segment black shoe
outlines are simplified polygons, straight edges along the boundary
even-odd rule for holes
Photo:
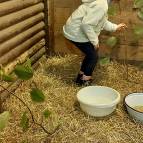
[[[76,80],[75,81],[77,84],[81,82],[81,77],[82,79],[83,74],[78,74]]]
[[[75,83],[78,85],[81,86],[91,86],[92,82],[92,79],[88,80],[84,80],[80,79],[81,80],[77,80],[79,81]]]
[[[82,82],[81,81],[81,86],[91,86],[92,82],[92,79],[88,80],[81,80]]]

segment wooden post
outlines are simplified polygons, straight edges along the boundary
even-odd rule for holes
[[[45,43],[46,52],[47,56],[52,55],[55,53],[54,50],[54,0],[43,0],[44,4],[44,11],[45,19],[44,17],[45,25],[45,33],[46,31],[45,39],[46,45]]]
[[[55,46],[55,41],[54,37],[55,33],[54,32],[54,28],[55,24],[54,26],[55,17],[55,13],[53,12],[55,12],[54,3],[55,0],[49,0],[49,10],[48,15],[49,13],[49,18],[48,18],[50,22],[49,27],[49,35],[50,35],[49,39],[49,43],[50,49],[53,54],[55,53],[55,48],[54,50]]]
[[[48,56],[50,51],[49,46],[49,29],[48,22],[49,24],[48,19],[48,4],[47,0],[43,0],[44,4],[44,15],[45,29],[45,44],[46,56]]]

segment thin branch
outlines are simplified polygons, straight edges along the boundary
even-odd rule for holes
[[[28,110],[31,116],[33,122],[35,122],[35,120],[33,114],[31,110],[25,102],[12,92],[7,89],[2,85],[0,85],[0,87],[1,87],[9,93],[17,98]]]
[[[35,122],[35,124],[42,128],[44,131],[46,133],[50,135],[52,135],[59,129],[60,125],[59,125],[55,128],[53,132],[50,132],[46,130],[48,129],[44,129],[46,128],[41,124]]]
[[[128,68],[128,53],[127,46],[125,46],[125,61],[126,73],[126,79],[128,80],[129,73]],[[126,35],[124,35],[125,40],[126,39]]]
[[[126,75],[126,80],[128,80],[129,73],[128,62],[128,50],[126,45],[125,47],[124,59],[124,63]],[[125,41],[127,40],[125,31],[124,33],[121,33],[121,34],[124,38],[124,42]],[[122,35],[122,34],[123,34],[124,35]]]
[[[34,116],[31,110],[25,102],[12,92],[7,89],[2,85],[0,85],[0,87],[1,87],[9,93],[18,99],[28,110],[31,116],[33,123],[37,125],[43,129],[43,131],[49,135],[53,135],[59,128],[59,127],[58,125],[52,133],[48,132],[42,124],[36,122],[34,118]]]
[[[127,60],[128,57],[128,53],[127,46],[125,46],[125,51],[124,64],[126,68],[126,78],[128,81],[128,74],[129,76],[128,71],[129,73],[128,68],[128,58]],[[122,12],[120,0],[119,3],[120,16],[121,18],[121,12]],[[124,41],[126,41],[127,40],[125,32],[123,33]],[[121,35],[121,34],[120,33],[120,35]]]

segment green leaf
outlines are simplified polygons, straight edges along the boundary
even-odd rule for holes
[[[135,0],[134,3],[134,8],[139,8],[143,7],[143,0]]]
[[[4,75],[6,74],[2,75],[2,80],[3,80],[7,82],[13,82],[14,80],[14,78],[10,75]]]
[[[32,101],[37,102],[41,102],[45,101],[45,96],[41,90],[37,88],[33,88],[31,92],[30,91]]]
[[[0,69],[0,80],[3,80],[4,70],[2,69]]]
[[[24,112],[21,118],[21,120],[20,124],[24,132],[28,130],[29,124],[29,120],[26,112]]]
[[[105,58],[101,58],[99,61],[100,65],[106,65],[110,63],[110,57],[103,57]]]
[[[117,7],[116,7],[113,5],[111,5],[108,10],[108,15],[111,16],[115,16],[117,13],[118,12]]]
[[[117,37],[111,36],[113,37],[108,38],[106,42],[106,45],[112,48],[115,47],[118,41]]]
[[[47,118],[51,115],[51,113],[47,108],[43,113],[44,117]]]
[[[0,114],[0,131],[1,131],[7,126],[9,118],[10,118],[10,113],[7,111],[6,111]]]
[[[137,14],[140,20],[143,20],[143,12],[141,11],[139,11],[138,14]]]
[[[13,82],[14,81],[14,77],[13,79],[12,75],[6,75],[4,72],[4,70],[0,69],[0,79],[7,82]]]
[[[138,39],[143,37],[143,26],[137,25],[136,24],[133,28],[133,33],[134,31],[135,37],[133,38]]]
[[[28,80],[33,77],[33,72],[32,68],[23,66],[21,65],[17,65],[14,71],[15,73],[20,79],[24,80]]]
[[[32,68],[31,60],[28,58],[25,64]]]
[[[1,68],[0,70],[0,75],[1,77],[4,73],[4,72]]]
[[[26,66],[29,70],[33,71],[32,66],[31,60],[28,58],[24,65],[25,65],[25,68]]]

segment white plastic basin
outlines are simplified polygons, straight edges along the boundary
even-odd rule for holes
[[[119,103],[120,99],[120,93],[115,90],[109,87],[101,86],[87,86],[89,87],[82,88],[77,94],[77,98],[80,104],[81,109],[88,114],[92,116],[98,117],[102,117],[106,116],[110,114],[116,109],[116,105]]]
[[[133,94],[129,94],[129,95],[125,97],[125,104],[128,112],[130,116],[139,121],[143,123],[143,112],[138,111],[135,109],[134,108],[134,107],[139,106],[143,106],[143,93],[131,93]]]

